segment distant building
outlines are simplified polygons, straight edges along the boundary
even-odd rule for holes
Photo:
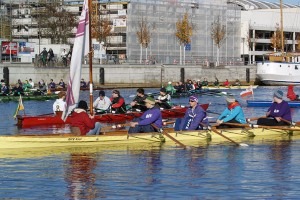
[[[98,41],[98,44],[102,42],[104,50],[108,59],[125,59],[129,62],[139,63],[141,53],[143,63],[148,64],[155,63],[178,64],[180,56],[180,47],[175,34],[177,21],[182,18],[185,13],[188,13],[189,19],[192,23],[194,28],[191,44],[187,45],[185,53],[186,63],[209,66],[214,64],[216,60],[217,48],[211,37],[211,25],[219,16],[222,24],[226,26],[226,34],[225,39],[220,48],[220,64],[227,65],[239,64],[245,61],[246,65],[251,59],[251,63],[261,60],[263,54],[274,51],[271,45],[270,39],[275,31],[276,24],[280,24],[280,15],[279,4],[253,0],[132,0],[128,1],[112,0],[95,0],[92,7],[93,15],[93,19],[108,19],[112,27],[111,34],[103,41]],[[50,39],[43,36],[39,37],[37,24],[32,15],[36,14],[39,8],[38,0],[2,0],[0,6],[1,15],[0,18],[1,22],[6,22],[6,26],[1,23],[0,31],[2,39],[4,30],[11,29],[11,36],[14,41],[19,41],[34,42],[41,45],[46,45],[51,43]],[[284,4],[283,8],[284,29],[286,41],[286,45],[285,49],[288,51],[297,51],[297,40],[300,33],[300,25],[299,6]],[[151,33],[151,39],[147,49],[141,49],[137,37],[138,26],[143,16],[146,20]],[[61,5],[79,16],[82,9],[83,0],[64,0]],[[11,26],[7,21],[11,16]],[[70,43],[73,43],[74,38],[69,38]],[[73,29],[75,34],[76,28]]]

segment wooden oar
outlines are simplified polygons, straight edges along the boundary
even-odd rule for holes
[[[223,123],[221,124],[235,126],[239,127],[250,128],[259,128],[272,129],[287,130],[296,131],[300,131],[300,128],[296,129],[298,128],[292,128],[284,126],[269,126],[263,125],[247,124],[231,123]]]
[[[226,136],[222,134],[222,133],[217,130],[216,126],[212,126],[214,127],[211,127],[211,130],[222,137],[223,137],[228,140],[235,144],[235,145],[240,146],[250,146],[244,143],[238,143]]]
[[[185,145],[170,135],[169,136],[168,131],[167,133],[164,129],[159,129],[155,124],[151,124],[152,127],[159,131],[161,130],[161,132],[162,134],[167,136],[168,137],[176,143],[180,145],[183,149],[186,149],[186,145]]]
[[[260,118],[266,118],[266,116],[263,116],[259,117],[247,118],[246,120],[249,124],[249,122],[258,120]]]
[[[296,126],[300,126],[300,122],[295,122],[286,120],[282,118],[281,119],[281,120],[289,124],[290,124],[290,125],[295,127]]]

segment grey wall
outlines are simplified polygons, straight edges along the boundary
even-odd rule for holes
[[[256,76],[256,66],[228,66],[220,68],[210,68],[198,66],[163,65],[134,65],[125,64],[121,65],[93,65],[93,80],[96,85],[100,85],[100,68],[104,68],[104,85],[110,85],[134,87],[159,87],[166,84],[169,81],[176,82],[181,80],[181,68],[184,68],[184,79],[201,80],[205,77],[212,83],[215,79],[215,75],[221,83],[227,79],[232,82],[238,79],[243,82],[246,82],[246,69],[250,68],[250,81],[254,83]],[[47,83],[51,79],[58,83],[61,78],[67,83],[69,78],[69,68],[41,68],[35,67],[31,64],[16,64],[4,63],[0,65],[0,77],[3,78],[3,68],[8,66],[10,84],[15,84],[19,78],[23,81],[32,78],[35,83],[42,79],[44,79]],[[87,82],[89,79],[89,70],[88,65],[83,65],[82,72],[82,76]]]

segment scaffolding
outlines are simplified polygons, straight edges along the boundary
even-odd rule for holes
[[[227,4],[225,0],[201,0],[196,1],[176,0],[167,0],[163,1],[157,0],[145,0],[143,1],[133,0],[128,4],[127,17],[127,56],[130,61],[135,62],[139,61],[140,55],[140,45],[137,40],[137,35],[138,25],[143,17],[147,19],[151,34],[151,41],[147,50],[149,55],[145,59],[146,49],[142,51],[144,63],[154,62],[170,64],[176,64],[180,59],[180,47],[177,39],[175,35],[176,29],[176,22],[183,17],[186,12],[189,16],[189,20],[193,25],[194,29],[191,41],[190,48],[186,48],[186,63],[191,64],[195,64],[210,65],[216,62],[216,56],[217,48],[211,37],[211,25],[217,17],[220,17],[222,24],[226,26],[226,37],[220,49],[220,64],[228,64],[232,62],[240,61],[240,32],[241,10],[235,5]]]

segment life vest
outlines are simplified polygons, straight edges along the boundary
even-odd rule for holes
[[[231,110],[238,106],[239,106],[241,105],[237,102],[232,102],[234,103],[230,103],[228,106],[228,109]]]

